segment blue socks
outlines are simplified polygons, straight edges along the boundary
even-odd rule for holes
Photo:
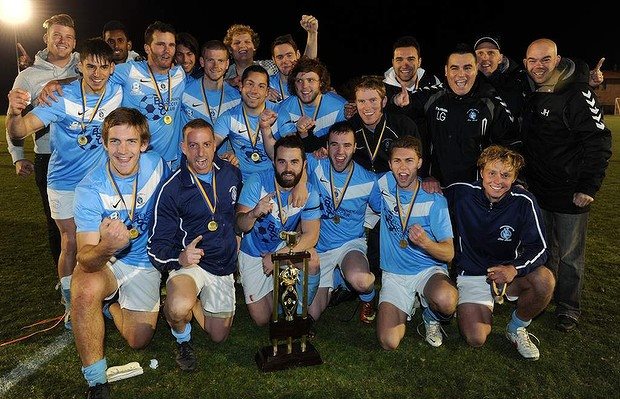
[[[93,387],[97,384],[105,384],[107,381],[106,371],[107,369],[107,362],[105,358],[104,358],[88,366],[81,368],[83,375],[87,382],[89,387]]]
[[[374,288],[373,288],[371,292],[369,293],[360,294],[359,297],[363,302],[370,302],[374,299],[376,292]]]
[[[318,274],[308,275],[308,289],[307,293],[308,297],[308,306],[310,306],[316,295],[320,281],[320,273],[316,273]],[[297,292],[299,293],[297,308],[297,313],[302,315],[303,303],[303,286],[305,275],[300,269],[299,275],[299,279],[296,285]]]
[[[181,343],[190,341],[191,339],[191,323],[187,323],[184,331],[180,333],[175,332],[175,330],[171,328],[172,335],[176,338],[177,343],[181,344]]]
[[[428,323],[429,322],[433,321],[440,322],[447,322],[451,319],[453,315],[452,314],[448,315],[433,310],[429,307],[425,307],[423,312],[422,315],[424,321]]]
[[[518,327],[526,327],[530,325],[531,323],[531,319],[526,321],[524,321],[518,318],[516,314],[516,309],[512,314],[511,320],[509,322],[507,327],[510,332],[515,333]]]

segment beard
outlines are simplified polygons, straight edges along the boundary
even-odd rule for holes
[[[303,173],[296,174],[293,172],[289,171],[285,171],[281,173],[276,172],[275,177],[278,184],[283,188],[292,188],[296,186],[299,182],[301,178],[302,174]],[[291,174],[295,177],[291,180],[285,180],[283,176],[288,174]]]

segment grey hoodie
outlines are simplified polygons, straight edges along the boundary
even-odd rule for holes
[[[18,88],[23,89],[29,92],[33,100],[37,98],[43,88],[49,81],[75,77],[79,75],[77,67],[79,60],[79,53],[72,53],[69,63],[65,67],[61,68],[47,61],[48,53],[48,49],[38,51],[35,57],[33,65],[20,72],[14,81],[13,88]],[[13,163],[19,160],[24,159],[23,140],[9,140],[7,131],[7,136],[8,150],[11,155]],[[50,146],[49,133],[35,135],[34,152],[38,154],[50,154]]]

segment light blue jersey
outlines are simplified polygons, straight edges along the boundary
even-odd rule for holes
[[[315,118],[315,126],[312,133],[317,137],[321,137],[327,134],[329,129],[334,123],[345,120],[344,111],[345,99],[339,95],[333,92],[327,92],[322,94],[322,98],[319,105],[319,110]],[[301,118],[302,114],[300,107],[300,103],[303,108],[303,115],[313,118],[317,107],[313,105],[307,105],[300,102],[297,96],[291,96],[279,104],[278,111],[278,131],[273,133],[276,139],[295,133],[297,131],[296,122]]]
[[[183,126],[189,121],[197,118],[201,118],[214,125],[218,117],[229,109],[241,103],[241,96],[239,90],[224,81],[222,89],[218,90],[203,90],[203,78],[188,81],[182,100],[183,113],[184,115]],[[227,139],[226,145],[222,145],[217,151],[219,155],[232,150],[230,143]]]
[[[186,82],[184,70],[178,65],[171,68],[168,74],[154,74],[157,84],[156,88],[148,67],[147,61],[130,61],[116,66],[110,80],[123,86],[123,106],[138,109],[147,119],[151,136],[151,147],[163,157],[165,161],[173,161],[179,159],[181,154],[180,147],[182,126],[183,121],[181,109],[181,101]]]
[[[221,115],[216,121],[214,127],[215,134],[222,139],[228,138],[239,161],[239,168],[242,173],[242,177],[245,182],[252,173],[273,169],[272,162],[268,157],[263,143],[262,134],[258,131],[259,127],[259,116],[246,113],[248,124],[253,135],[257,135],[254,147],[250,140],[250,136],[246,124],[243,111],[243,103],[240,104],[230,109]],[[270,102],[266,102],[266,107],[270,109],[274,109],[274,104]],[[251,159],[253,153],[259,154],[256,162]]]
[[[409,241],[407,237],[409,228],[416,224],[420,225],[432,241],[439,242],[453,237],[452,229],[446,199],[441,194],[429,194],[420,187],[404,234],[400,223],[396,195],[396,188],[397,184],[392,173],[388,172],[380,178],[371,195],[371,205],[375,211],[381,210],[380,249],[380,259],[381,269],[393,273],[407,275],[414,275],[433,266],[440,266],[447,269],[447,264],[435,259]],[[399,190],[403,220],[405,217],[413,196],[413,191]],[[399,244],[404,239],[407,243],[407,247],[403,249]]]
[[[271,213],[257,220],[251,231],[244,235],[241,244],[240,250],[246,254],[256,257],[262,256],[263,254],[275,252],[283,242],[280,237],[280,231],[294,231],[301,220],[313,220],[321,218],[319,206],[320,207],[318,194],[311,184],[307,184],[309,195],[304,207],[300,208],[293,207],[288,202],[290,191],[280,191],[282,208],[282,213],[279,208],[277,198],[272,199],[273,205]],[[274,171],[264,171],[259,173],[252,174],[244,184],[238,203],[253,209],[262,197],[275,192]],[[286,220],[283,224],[280,216],[280,212]]]
[[[104,118],[112,111],[120,106],[123,96],[123,92],[121,86],[108,82],[103,96],[99,103],[100,94],[86,94],[85,108],[83,102],[81,84],[83,80],[79,79],[63,87],[63,96],[50,106],[40,105],[34,108],[32,112],[45,126],[50,125],[51,156],[48,171],[48,187],[57,190],[73,191],[77,185],[90,169],[101,163],[104,156],[102,137],[102,126]]]
[[[100,168],[92,170],[78,185],[75,191],[74,216],[77,229],[77,233],[86,232],[98,232],[103,218],[120,219],[126,224],[138,229],[139,235],[136,239],[131,240],[129,245],[114,256],[128,265],[140,268],[152,268],[146,249],[149,224],[153,216],[153,211],[159,188],[160,182],[168,176],[169,170],[159,155],[155,152],[150,151],[140,155],[138,174],[124,178],[113,175],[114,180],[123,196],[124,202],[120,198],[108,174],[107,162]],[[137,177],[137,192],[133,222],[130,221],[128,210],[132,208],[134,183]]]
[[[348,170],[337,172],[332,169],[332,174],[334,186],[334,193],[340,202],[336,210],[334,200],[331,193],[330,174],[331,164],[328,158],[318,160],[312,155],[308,155],[308,175],[313,186],[317,189],[320,198],[321,218],[321,223],[319,239],[316,248],[319,253],[325,252],[340,247],[345,243],[358,238],[364,237],[364,222],[366,210],[372,189],[376,182],[375,174],[368,171],[354,162],[350,163],[353,169],[344,197],[340,199],[349,174]]]
[[[289,93],[288,86],[287,82],[282,83],[280,79],[281,73],[279,72],[269,77],[269,87],[275,90],[280,94],[282,101],[288,98],[291,94]],[[281,102],[277,103],[280,104]]]

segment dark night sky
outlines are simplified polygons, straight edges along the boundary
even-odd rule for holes
[[[211,39],[222,39],[228,26],[233,23],[244,23],[250,25],[262,36],[257,58],[269,58],[270,42],[278,35],[292,33],[303,52],[305,33],[299,25],[300,15],[309,13],[319,18],[319,58],[326,64],[332,75],[332,83],[337,88],[349,78],[363,74],[382,74],[390,65],[392,43],[397,37],[407,34],[416,36],[422,45],[423,67],[442,76],[445,52],[457,42],[472,43],[479,34],[488,32],[500,34],[503,53],[520,62],[529,43],[538,37],[548,37],[556,41],[561,55],[581,58],[593,66],[601,56],[607,57],[603,69],[620,68],[620,46],[613,39],[617,18],[603,8],[588,7],[568,8],[569,18],[559,18],[563,2],[542,2],[526,10],[523,6],[517,9],[516,4],[532,4],[536,2],[516,1],[507,3],[492,1],[404,1],[382,0],[365,5],[366,1],[264,1],[261,10],[270,13],[269,17],[257,17],[256,8],[242,10],[240,2],[222,2],[223,7],[232,6],[233,10],[226,13],[215,13],[208,1],[190,11],[189,7],[174,7],[182,2],[135,1],[33,0],[34,9],[32,19],[18,28],[19,39],[31,55],[44,46],[41,39],[43,33],[42,22],[54,13],[66,12],[76,19],[77,40],[100,35],[103,24],[112,19],[119,19],[127,25],[136,50],[142,53],[144,28],[151,22],[157,19],[173,24],[178,31],[189,31],[201,42]],[[16,75],[12,28],[3,23],[0,27],[0,50],[5,57],[0,58],[2,113],[6,110],[6,95]],[[276,7],[280,9],[276,12],[268,12]]]

